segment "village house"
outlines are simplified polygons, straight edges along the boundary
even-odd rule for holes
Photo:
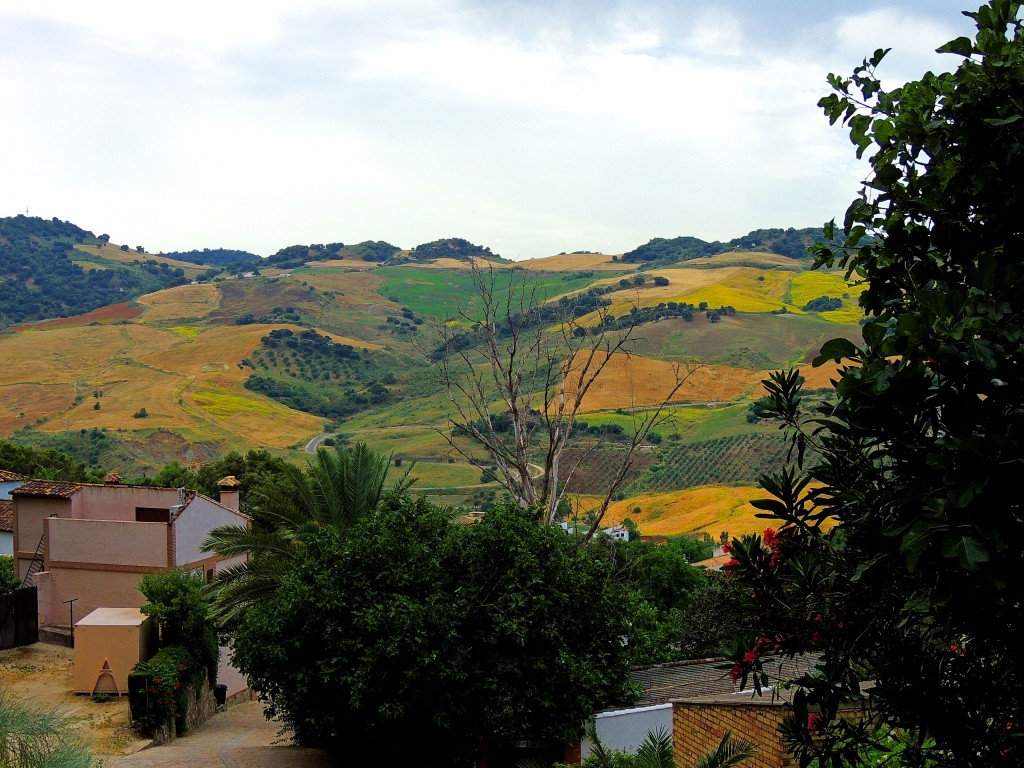
[[[239,510],[238,480],[229,477],[221,481],[219,502],[183,489],[122,485],[117,474],[110,474],[102,485],[27,479],[9,492],[13,507],[13,542],[16,576],[37,588],[39,627],[68,627],[99,608],[139,608],[147,601],[136,587],[142,574],[178,568],[198,570],[210,581],[220,570],[236,562],[237,558],[223,560],[200,551],[200,546],[213,528],[226,525],[248,525],[249,517]],[[222,662],[221,681],[229,684],[229,695],[245,688],[245,681]]]

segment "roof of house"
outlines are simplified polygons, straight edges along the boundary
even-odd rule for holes
[[[24,479],[22,476],[8,470],[0,469],[0,482],[8,482],[20,480]]]
[[[71,482],[40,480],[30,480],[10,492],[14,496],[65,498],[69,498],[81,489],[81,484]]]
[[[13,532],[14,515],[13,504],[13,500],[0,499],[0,532]]]
[[[631,673],[631,679],[642,687],[643,693],[634,706],[638,707],[662,704],[678,699],[718,694],[727,694],[738,690],[738,686],[729,676],[729,662],[722,658],[675,662],[638,668]]]

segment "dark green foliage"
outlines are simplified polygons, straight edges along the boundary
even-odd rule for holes
[[[84,313],[109,304],[126,301],[146,293],[184,283],[185,279],[180,270],[161,269],[155,262],[128,265],[111,262],[104,264],[104,269],[85,270],[71,261],[85,255],[72,249],[76,243],[99,243],[95,235],[69,223],[19,215],[15,217],[0,219],[0,327],[50,318],[63,317]]]
[[[826,295],[813,299],[803,306],[804,310],[810,312],[823,312],[841,309],[843,305],[841,297],[831,297]]]
[[[393,365],[386,353],[366,350],[359,351],[350,345],[335,343],[327,336],[310,329],[296,333],[289,329],[275,329],[261,340],[263,345],[246,360],[247,365],[266,373],[253,373],[245,382],[246,388],[268,396],[293,408],[329,418],[343,418],[369,405],[382,405],[392,401],[392,392],[381,382],[386,379],[394,382],[395,378],[389,367]]]
[[[328,743],[356,732],[367,749],[384,749],[392,761],[428,766],[472,765],[476,746],[482,741],[498,744],[521,738],[575,738],[584,719],[598,707],[621,702],[627,689],[628,661],[619,637],[631,635],[621,597],[604,561],[591,556],[557,528],[536,525],[536,514],[513,508],[494,508],[477,525],[452,525],[448,511],[393,495],[378,513],[361,519],[344,535],[331,528],[315,533],[274,599],[260,610],[247,613],[235,637],[234,660],[248,675],[273,714],[282,717],[302,743]]]
[[[138,662],[129,674],[129,702],[134,723],[149,734],[164,726],[173,726],[176,734],[181,735],[185,730],[188,703],[186,691],[187,684],[200,685],[205,682],[201,670],[198,676],[194,658],[184,646],[165,646],[147,661]]]
[[[204,671],[211,684],[216,681],[219,656],[218,639],[211,612],[211,599],[204,580],[197,571],[173,570],[143,574],[137,587],[149,602],[140,609],[144,614],[155,617],[160,626],[161,646],[182,646],[191,658],[190,667]]]
[[[746,630],[747,626],[744,615],[745,599],[744,586],[739,579],[730,578],[720,571],[707,571],[704,579],[691,594],[685,611],[681,613],[677,627],[680,658],[689,659],[710,658],[725,655],[730,651],[733,638]]]
[[[77,482],[84,481],[87,477],[85,465],[63,452],[48,448],[39,449],[0,440],[0,468],[28,477]]]
[[[410,253],[410,257],[416,260],[432,260],[442,258],[449,258],[467,261],[473,258],[479,258],[487,260],[493,260],[501,258],[492,253],[489,247],[476,245],[466,240],[459,238],[448,238],[434,241],[416,246]]]
[[[628,262],[657,262],[667,264],[685,261],[732,251],[750,251],[775,253],[797,259],[807,258],[807,249],[816,242],[838,242],[820,228],[755,229],[748,234],[723,243],[718,241],[708,242],[695,237],[655,238],[646,244],[624,254],[622,260]]]
[[[384,241],[365,241],[355,245],[349,246],[342,251],[344,253],[369,262],[386,262],[397,254],[402,249]]]
[[[5,595],[17,589],[20,585],[20,581],[16,576],[14,568],[13,557],[6,555],[0,555],[0,595]]]
[[[722,243],[715,241],[710,243],[695,237],[683,236],[670,239],[662,238],[654,238],[644,245],[623,254],[622,261],[629,262],[650,262],[655,261],[669,263],[683,261],[712,255],[722,251]]]
[[[174,252],[160,253],[159,255],[165,258],[202,265],[224,266],[241,264],[249,266],[261,264],[263,261],[259,255],[240,250],[220,248],[203,248],[205,249],[182,252]]]
[[[846,213],[844,248],[817,248],[818,264],[843,267],[868,283],[860,301],[868,317],[860,346],[839,339],[824,345],[821,358],[850,360],[837,385],[837,403],[807,413],[795,374],[774,374],[764,407],[796,433],[797,466],[764,481],[772,497],[759,505],[787,523],[775,537],[734,542],[738,573],[755,597],[752,616],[759,635],[788,653],[823,651],[817,676],[802,678],[788,735],[806,760],[818,752],[821,766],[852,762],[878,721],[910,731],[913,750],[934,738],[934,758],[945,766],[1019,766],[1024,762],[1020,683],[1024,678],[1021,639],[1024,635],[1024,527],[1016,469],[1024,462],[1024,273],[1021,256],[1024,186],[1024,48],[1017,2],[994,0],[969,15],[978,25],[977,39],[959,38],[940,49],[963,58],[954,73],[929,74],[885,93],[874,73],[886,52],[879,50],[848,78],[829,76],[835,93],[819,102],[832,122],[847,124],[858,155],[869,154],[872,175]],[[860,695],[859,681],[870,680],[875,722],[843,723],[834,719],[840,702]],[[761,646],[749,644],[736,655],[742,672],[756,672]],[[807,706],[820,707],[822,715],[814,734],[807,727]],[[828,516],[839,524],[827,533],[820,524]],[[818,446],[819,457],[806,457],[805,447]]]

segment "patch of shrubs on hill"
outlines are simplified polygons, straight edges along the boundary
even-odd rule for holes
[[[446,238],[419,245],[414,248],[410,253],[411,258],[418,261],[434,260],[442,258],[449,258],[461,260],[470,260],[473,256],[488,260],[493,260],[499,257],[492,253],[489,247],[476,245],[462,238]]]
[[[105,241],[70,223],[33,217],[18,216],[0,219],[0,327],[10,325],[85,313],[113,303],[128,301],[146,293],[186,283],[183,271],[150,261],[131,264],[104,263],[104,269],[85,269],[73,261],[86,258],[86,254],[74,250],[74,245],[84,243],[103,245]]]
[[[263,261],[259,255],[246,251],[221,248],[205,248],[201,250],[194,250],[183,252],[169,252],[158,254],[165,258],[202,265],[208,265],[220,267],[237,264],[248,265],[259,264]]]
[[[673,238],[655,238],[622,256],[623,262],[655,262],[672,263],[690,260],[738,250],[743,251],[769,252],[797,259],[808,259],[807,248],[815,242],[831,242],[835,245],[841,244],[835,239],[828,241],[822,228],[808,228],[796,229],[791,227],[786,229],[777,228],[757,229],[727,242],[713,241],[709,242],[695,237],[685,236]]]
[[[401,250],[399,247],[385,241],[365,241],[358,244],[346,247],[343,252],[344,253],[363,260],[369,262],[383,263],[391,259]]]
[[[261,347],[242,363],[255,371],[245,382],[245,387],[298,410],[330,418],[343,418],[369,405],[382,405],[391,401],[393,396],[388,386],[397,382],[380,353],[356,349],[352,345],[336,343],[326,336],[310,329],[298,332],[287,329],[275,329],[262,339]]]
[[[841,309],[843,305],[842,299],[838,297],[820,296],[810,301],[801,308],[809,312],[823,312]]]

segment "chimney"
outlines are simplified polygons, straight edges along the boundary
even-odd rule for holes
[[[240,482],[233,476],[226,476],[218,482],[219,494],[219,500],[222,505],[234,510],[239,510],[240,492],[239,493]]]
[[[104,476],[103,481],[103,485],[120,485],[122,481],[121,476],[115,472],[111,472]]]

